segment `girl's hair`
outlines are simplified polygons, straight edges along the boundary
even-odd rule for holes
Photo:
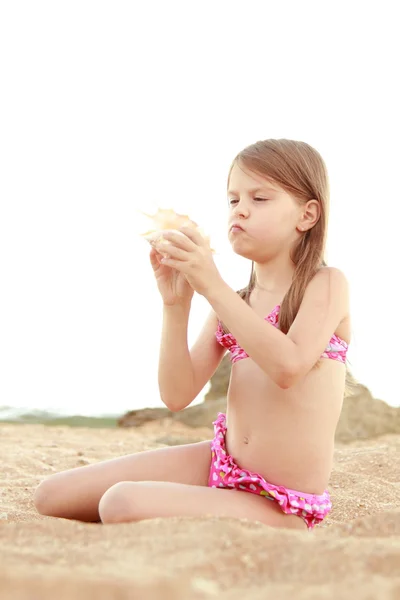
[[[279,317],[279,327],[283,332],[287,333],[297,314],[307,286],[320,267],[324,265],[324,254],[326,238],[329,201],[329,186],[327,172],[323,159],[318,152],[306,143],[283,139],[277,140],[272,139],[258,142],[244,149],[237,155],[232,164],[229,175],[234,165],[238,164],[249,171],[256,173],[276,183],[302,203],[314,199],[319,202],[321,213],[319,220],[312,228],[304,232],[292,250],[291,257],[295,267],[292,283],[282,302]],[[247,302],[257,282],[253,262],[249,284],[243,289],[239,291],[240,296]]]
[[[303,233],[291,252],[291,257],[295,267],[292,283],[281,304],[279,316],[279,327],[284,333],[288,332],[297,314],[307,286],[318,270],[326,264],[324,260],[329,208],[329,184],[326,166],[320,154],[307,143],[284,139],[270,139],[257,142],[247,147],[236,156],[229,171],[228,183],[233,166],[237,165],[273,181],[303,204],[312,199],[317,200],[320,206],[320,218],[314,226]],[[256,284],[256,275],[253,262],[248,286],[237,292],[248,304],[250,295]],[[350,393],[350,387],[346,385],[346,392]]]

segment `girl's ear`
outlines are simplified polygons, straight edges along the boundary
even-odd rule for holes
[[[321,213],[320,203],[316,200],[313,199],[308,201],[303,207],[300,219],[296,228],[300,231],[306,231],[312,228],[318,221],[320,217]]]

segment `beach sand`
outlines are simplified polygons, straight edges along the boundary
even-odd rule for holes
[[[304,599],[311,600],[334,599],[400,599],[400,435],[391,435],[337,446],[330,488],[334,509],[324,523],[311,532],[271,529],[261,524],[242,520],[207,518],[156,519],[138,523],[102,526],[40,516],[35,511],[32,500],[34,489],[41,480],[52,473],[142,450],[211,438],[211,428],[191,429],[181,423],[149,423],[139,429],[97,429],[0,424],[1,471],[0,476],[0,597],[14,600],[127,599],[199,600],[217,598],[224,600]]]

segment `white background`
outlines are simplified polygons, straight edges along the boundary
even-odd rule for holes
[[[138,234],[149,226],[137,211],[167,206],[191,216],[211,235],[218,267],[229,284],[236,289],[247,283],[250,265],[233,254],[226,239],[226,177],[231,160],[243,147],[258,140],[273,137],[299,138],[317,147],[327,163],[331,182],[331,213],[327,262],[344,270],[352,286],[353,340],[349,357],[354,375],[376,395],[393,405],[399,405],[397,348],[400,333],[397,301],[399,188],[398,37],[395,2],[264,2],[204,1],[200,3],[112,1],[27,2],[15,1],[1,4],[0,15],[0,168],[1,204],[0,227],[0,406],[46,408],[68,413],[113,414],[145,406],[158,406],[157,367],[162,307],[148,260],[148,246]],[[204,299],[196,297],[190,323],[190,343],[195,338],[209,307]]]

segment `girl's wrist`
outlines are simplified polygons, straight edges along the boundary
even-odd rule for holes
[[[219,276],[207,289],[202,295],[207,299],[210,304],[214,301],[219,298],[221,294],[229,287],[227,283]]]
[[[163,304],[163,310],[166,312],[173,314],[186,313],[190,312],[191,304],[191,298],[190,300],[186,300],[181,302],[179,302],[172,304]]]

